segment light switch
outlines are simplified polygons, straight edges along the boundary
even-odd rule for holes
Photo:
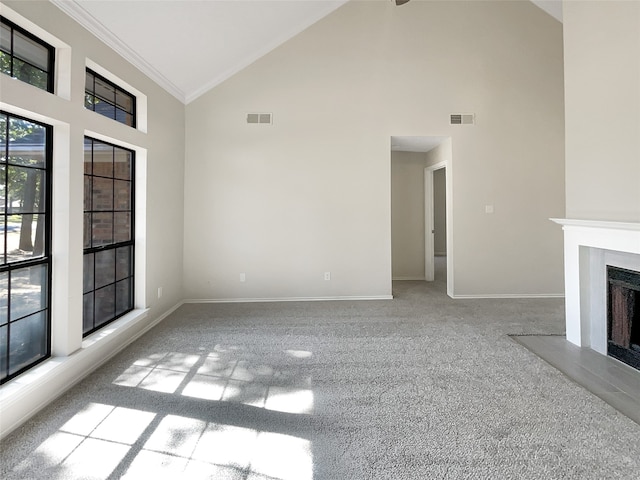
[[[488,214],[493,214],[494,212],[494,206],[492,205],[485,205],[485,213]]]

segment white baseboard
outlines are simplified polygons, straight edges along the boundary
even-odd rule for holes
[[[139,310],[131,312],[84,340],[81,349],[66,357],[52,357],[22,375],[0,387],[0,402],[2,413],[0,417],[0,439],[5,437],[54,400],[83,379],[126,347],[163,320],[184,303],[180,302],[156,319],[148,319],[148,310]]]
[[[454,295],[450,298],[457,299],[525,299],[532,298],[530,299],[541,298],[564,298],[564,294],[478,294],[474,295]]]
[[[183,302],[185,303],[243,303],[288,302],[330,301],[349,301],[372,300],[388,300],[393,299],[393,295],[382,295],[378,296],[338,296],[316,297],[286,297],[264,298],[244,298],[210,299],[188,299]]]

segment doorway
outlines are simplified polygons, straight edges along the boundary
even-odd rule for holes
[[[453,289],[452,267],[453,263],[451,229],[452,220],[451,209],[451,138],[440,136],[407,137],[393,136],[391,140],[391,208],[392,280],[414,280],[438,283],[450,296]]]

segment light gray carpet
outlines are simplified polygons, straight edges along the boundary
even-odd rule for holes
[[[560,334],[563,330],[562,300],[451,300],[443,293],[443,283],[396,282],[393,301],[325,302],[269,304],[185,305],[154,329],[10,436],[2,445],[0,477],[10,479],[131,478],[291,480],[348,479],[633,479],[640,473],[640,426],[576,384],[507,336],[511,334]]]

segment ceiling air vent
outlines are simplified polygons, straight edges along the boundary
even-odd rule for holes
[[[475,123],[475,118],[474,114],[450,114],[450,125],[470,125]]]
[[[272,113],[247,113],[247,124],[267,124],[272,125]]]

